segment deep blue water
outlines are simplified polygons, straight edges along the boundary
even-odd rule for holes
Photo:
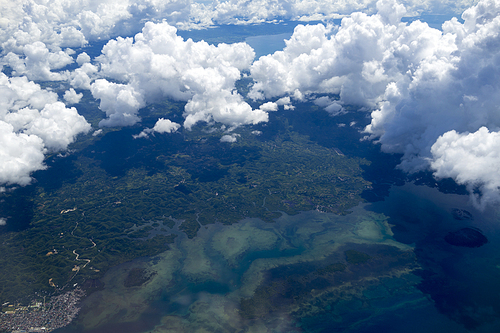
[[[393,224],[394,238],[401,242],[415,245],[415,252],[422,269],[419,273],[422,279],[418,287],[432,302],[432,307],[428,305],[415,312],[406,313],[402,310],[398,310],[397,321],[382,320],[379,325],[389,325],[395,327],[392,331],[397,332],[397,326],[413,321],[412,332],[500,332],[500,270],[499,266],[500,260],[500,221],[496,207],[490,207],[484,211],[479,211],[470,204],[468,195],[444,194],[425,186],[417,186],[408,184],[402,187],[395,187],[384,201],[371,205],[372,210],[383,213],[390,217],[389,223]],[[450,245],[444,239],[445,235],[465,227],[479,228],[488,239],[488,243],[478,248],[469,248]],[[460,220],[453,218],[451,213],[455,208],[464,209],[472,213],[473,219]]]

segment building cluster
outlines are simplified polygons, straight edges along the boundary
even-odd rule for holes
[[[78,302],[84,296],[84,292],[79,287],[73,290],[60,295],[51,297],[49,301],[45,304],[41,303],[36,303],[30,306],[11,306],[0,313],[0,331],[7,331],[12,333],[29,332],[49,332],[67,325],[75,318],[79,311]]]

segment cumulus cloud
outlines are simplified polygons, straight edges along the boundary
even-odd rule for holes
[[[291,104],[291,100],[289,96],[288,96],[280,98],[276,102],[276,104],[280,106],[281,104],[284,108],[284,110],[293,110],[295,107]]]
[[[103,130],[101,129],[97,129],[99,130],[95,130],[92,134],[93,137],[94,135],[94,137],[99,135],[102,134]]]
[[[72,88],[68,89],[70,90],[65,91],[63,98],[69,104],[75,104],[79,103],[79,102],[83,96],[83,93],[76,93],[76,91]]]
[[[500,125],[499,109],[500,101],[500,82],[496,79],[500,71],[499,59],[500,1],[483,1],[463,13],[464,24],[452,19],[444,24],[442,34],[427,27],[419,28],[421,36],[414,41],[423,45],[419,52],[425,55],[420,61],[410,63],[407,74],[387,86],[380,108],[372,113],[372,121],[367,130],[374,137],[378,137],[384,151],[402,153],[404,157],[401,166],[404,170],[413,171],[428,167],[428,161],[432,159],[431,148],[439,137],[448,131],[473,132],[484,126],[496,132]],[[405,43],[409,49],[412,44],[411,39]],[[434,164],[435,169],[441,164]]]
[[[65,47],[82,47],[89,41],[101,39],[107,39],[120,35],[128,35],[133,34],[140,30],[144,21],[165,19],[173,23],[181,21],[185,22],[189,20],[190,0],[168,0],[164,1],[146,0],[133,1],[129,0],[104,0],[100,1],[86,0],[55,0],[51,1],[39,0],[12,0],[2,2],[2,16],[0,20],[0,47],[6,52],[22,53],[22,49],[26,45],[38,42],[44,43],[49,49],[54,50]]]
[[[26,185],[31,182],[30,174],[37,170],[45,169],[43,162],[45,149],[42,139],[35,135],[29,135],[22,133],[16,133],[12,125],[0,120],[0,141],[2,144],[0,147],[0,159],[3,161],[0,164],[0,183],[9,185],[13,184]]]
[[[453,177],[459,184],[465,184],[471,194],[475,204],[483,209],[487,203],[500,203],[500,173],[498,172],[500,160],[500,132],[490,132],[486,127],[482,127],[474,133],[458,133],[454,130],[447,132],[438,138],[431,148],[432,157],[431,164],[431,168],[435,171],[434,175],[439,178]]]
[[[0,218],[0,226],[6,225],[7,223],[7,219],[5,218]]]
[[[254,99],[271,98],[276,96],[289,95],[299,100],[316,93],[339,94],[343,103],[354,104],[374,108],[380,100],[387,84],[403,74],[387,58],[392,56],[391,51],[398,36],[404,32],[406,25],[398,21],[405,14],[403,6],[393,3],[393,10],[383,10],[372,17],[362,13],[353,13],[350,18],[343,19],[340,28],[321,24],[310,26],[297,26],[291,38],[286,43],[284,50],[261,58],[252,65],[251,74],[255,81],[249,96]],[[381,2],[380,7],[385,8],[386,4]]]
[[[188,129],[200,122],[219,122],[231,127],[268,121],[268,112],[278,108],[293,109],[292,100],[310,99],[333,115],[345,112],[343,105],[354,104],[371,113],[371,123],[365,130],[370,138],[379,141],[384,151],[404,154],[400,167],[409,172],[431,167],[438,178],[449,175],[472,188],[481,190],[483,201],[494,200],[495,189],[481,185],[491,181],[485,174],[475,173],[454,160],[452,152],[460,148],[448,143],[452,136],[470,156],[483,156],[466,143],[476,138],[494,138],[500,126],[499,64],[500,4],[498,0],[483,0],[463,13],[464,24],[455,19],[445,22],[442,32],[418,21],[409,24],[401,23],[402,16],[420,13],[443,13],[458,12],[471,5],[472,1],[409,0],[398,3],[392,0],[320,1],[296,0],[235,0],[193,3],[188,0],[157,1],[153,0],[77,0],[14,0],[3,4],[0,20],[0,65],[11,67],[13,78],[0,73],[0,118],[2,129],[2,160],[10,161],[3,166],[0,182],[26,184],[32,171],[43,169],[43,154],[50,150],[65,150],[78,134],[88,132],[90,127],[74,108],[66,108],[55,93],[44,89],[30,80],[67,80],[72,87],[64,93],[64,100],[69,104],[78,102],[81,97],[74,89],[89,89],[107,116],[100,126],[126,126],[139,122],[138,110],[164,97],[186,102],[183,125]],[[281,19],[304,20],[344,17],[341,26],[325,25],[298,26],[283,50],[261,58],[252,64],[255,52],[245,43],[212,45],[179,38],[173,25],[182,28],[228,23],[243,24]],[[75,61],[72,48],[82,47],[89,41],[136,34],[134,38],[117,38],[108,42],[95,62],[85,52],[76,56],[77,69],[70,72],[64,68]],[[255,110],[236,92],[235,83],[241,76],[241,71],[249,69],[255,83],[248,95],[255,100],[269,99]],[[180,125],[164,121],[156,128],[174,131]],[[15,151],[21,147],[32,153],[30,158]],[[158,22],[165,18],[171,23],[142,23],[149,20]],[[145,135],[155,132],[154,128],[145,130]],[[336,99],[318,96],[339,95]]]
[[[77,69],[70,73],[70,83],[72,87],[79,89],[85,89],[90,90],[92,81],[96,78],[96,76],[98,69],[96,66],[89,63],[83,63],[81,67]]]
[[[73,142],[76,136],[80,133],[87,133],[90,129],[90,125],[86,122],[85,118],[78,114],[75,108],[67,109],[62,101],[49,104],[46,104],[41,111],[35,109],[25,108],[21,109],[16,112],[7,113],[2,119],[13,127],[13,131],[36,136],[42,139],[45,147],[52,151],[56,151],[66,149],[69,144]]]
[[[78,134],[90,131],[90,126],[83,117],[78,114],[75,108],[68,109],[63,103],[58,101],[58,97],[56,93],[43,89],[38,85],[24,77],[17,77],[9,78],[4,74],[0,72],[0,161],[0,184],[14,184],[27,185],[31,180],[30,174],[34,171],[44,169],[44,156],[45,152],[64,150],[73,142]]]
[[[259,110],[260,109],[264,111],[277,111],[278,109],[278,104],[274,102],[267,102],[259,106]]]
[[[52,151],[65,150],[69,144],[73,142],[78,134],[83,133],[88,133],[91,127],[84,117],[78,114],[77,110],[73,107],[69,109],[65,107],[64,103],[60,102],[56,102],[45,106],[40,112],[36,113],[29,111],[31,119],[27,123],[25,118],[22,120],[26,123],[23,125],[24,133],[37,135],[43,140],[45,147]],[[26,109],[18,111],[17,115],[22,115]]]
[[[100,75],[123,82],[125,84],[111,83],[104,79],[96,80],[91,86],[91,92],[95,98],[101,99],[101,109],[110,117],[100,123],[104,126],[130,125],[138,121],[137,111],[146,104],[166,97],[186,101],[184,126],[189,129],[199,121],[210,122],[214,121],[233,126],[263,122],[268,120],[267,113],[259,109],[253,110],[236,91],[234,85],[241,75],[240,71],[249,67],[254,55],[253,50],[245,43],[210,45],[205,42],[184,41],[181,37],[177,36],[175,28],[166,23],[147,23],[141,32],[133,38],[118,38],[107,43],[102,50],[102,54],[98,59],[101,68]]]
[[[308,21],[315,20],[325,20],[342,17],[358,11],[370,14],[376,12],[376,0],[333,1],[327,0],[238,0],[216,1],[167,0],[163,1],[151,0],[51,0],[11,0],[2,2],[2,14],[0,18],[0,48],[3,54],[11,52],[22,57],[26,46],[42,43],[53,53],[65,48],[76,48],[85,46],[89,41],[105,40],[119,36],[130,36],[140,31],[146,21],[158,22],[165,20],[181,29],[204,28],[216,24],[249,24],[261,22],[274,22],[281,19]],[[472,0],[453,1],[449,0],[406,0],[402,2],[407,7],[410,15],[421,13],[435,13],[439,14],[460,13],[475,2]],[[17,59],[11,58],[12,63]],[[16,62],[21,64],[22,59]]]
[[[77,57],[76,61],[79,66],[81,66],[86,63],[89,63],[91,60],[90,56],[87,53],[83,52],[77,56]]]
[[[334,116],[340,115],[346,113],[341,104],[335,102],[325,107],[325,110],[329,113]]]
[[[150,133],[151,134],[155,132],[162,133],[171,133],[175,132],[179,129],[181,125],[171,121],[168,119],[160,118],[158,120],[153,128],[148,128],[144,129],[141,133],[137,135],[133,135],[134,140],[135,139],[140,138],[148,138]]]
[[[140,119],[137,115],[138,110],[145,106],[142,94],[134,89],[134,87],[130,85],[120,84],[110,82],[104,79],[97,79],[91,86],[91,90],[93,97],[100,100],[100,109],[104,111],[108,117],[99,123],[100,126],[129,126],[134,124],[140,120]]]
[[[10,78],[0,72],[0,119],[4,117],[9,111],[16,111],[28,106],[37,109],[42,109],[47,104],[56,102],[59,99],[56,93],[43,89],[37,84],[29,80],[25,77],[16,77]]]
[[[149,138],[149,133],[150,135],[153,131],[154,130],[148,128],[142,131],[138,134],[137,135],[133,135],[131,136],[135,139],[142,138]]]
[[[180,127],[180,125],[176,123],[171,121],[168,119],[160,118],[156,123],[154,127],[153,128],[154,131],[160,133],[171,133],[177,131]]]
[[[226,134],[228,135],[223,135],[220,140],[220,142],[224,142],[233,143],[237,141],[238,134]]]
[[[2,64],[9,66],[13,69],[13,75],[25,75],[31,80],[39,80],[54,81],[67,79],[68,75],[68,71],[58,72],[52,71],[55,70],[60,69],[73,62],[73,58],[65,52],[61,51],[54,52],[50,51],[44,43],[38,41],[31,44],[25,45],[22,49],[22,54],[20,55],[10,52],[2,59]]]

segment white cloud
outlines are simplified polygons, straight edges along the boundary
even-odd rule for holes
[[[276,103],[278,105],[282,105],[284,108],[284,110],[292,110],[296,108],[291,104],[291,100],[289,96],[285,96],[287,97],[283,97],[277,100]]]
[[[424,55],[418,62],[414,62],[408,67],[408,75],[388,85],[380,109],[373,112],[371,125],[367,129],[374,137],[378,137],[384,151],[404,154],[401,166],[405,171],[414,171],[426,168],[430,165],[437,177],[452,177],[458,182],[466,185],[473,195],[476,205],[483,207],[489,203],[500,201],[494,164],[500,162],[495,144],[499,142],[497,132],[500,127],[500,83],[497,79],[500,73],[500,64],[498,54],[500,54],[500,1],[482,1],[463,14],[464,25],[455,20],[444,23],[442,35],[428,29],[421,29],[420,38],[414,40],[421,45],[419,52]],[[408,51],[412,44],[407,41]]]
[[[61,51],[51,52],[43,42],[38,41],[33,43],[23,46],[22,50],[22,54],[17,54],[10,52],[3,58],[2,63],[9,66],[13,69],[13,75],[25,75],[31,80],[39,80],[54,81],[67,79],[68,75],[68,71],[58,72],[53,72],[53,70],[60,69],[73,62],[73,58],[65,52]]]
[[[120,35],[129,35],[138,32],[145,21],[166,19],[172,23],[189,20],[190,0],[168,0],[164,1],[148,0],[104,0],[100,1],[88,0],[55,0],[51,1],[39,0],[11,0],[2,2],[2,16],[0,20],[0,47],[7,52],[20,53],[25,45],[40,42],[45,44],[52,50],[65,47],[83,47],[89,40],[106,39]]]
[[[34,171],[44,169],[44,154],[49,151],[65,150],[78,134],[89,132],[90,126],[83,117],[78,114],[75,108],[67,109],[62,102],[58,102],[58,98],[56,93],[42,89],[39,85],[30,81],[25,77],[8,78],[5,74],[0,73],[0,161],[0,184],[14,184],[27,185],[31,180],[30,174]]]
[[[233,143],[237,141],[238,134],[232,134],[228,135],[223,135],[220,140],[220,142],[224,142]]]
[[[76,61],[79,66],[81,66],[86,63],[89,63],[91,60],[90,56],[87,53],[83,52],[77,56],[77,57]]]
[[[95,98],[101,98],[101,107],[111,119],[103,121],[101,125],[112,126],[119,125],[130,125],[138,121],[137,110],[146,104],[166,97],[186,101],[184,126],[189,129],[199,121],[210,122],[214,121],[233,126],[259,123],[268,119],[267,113],[261,110],[253,110],[235,90],[234,83],[241,77],[240,70],[248,68],[254,56],[253,50],[245,43],[210,45],[204,42],[185,41],[176,34],[176,29],[166,23],[157,24],[147,23],[141,33],[137,34],[134,38],[118,38],[107,43],[102,50],[103,55],[97,58],[101,65],[100,75],[127,83],[123,84],[110,83],[102,79],[93,82],[91,90]],[[127,91],[127,98],[120,101],[119,94],[124,95]],[[125,122],[121,115],[127,115]],[[121,119],[116,121],[112,118]]]
[[[10,111],[16,111],[27,106],[37,109],[42,109],[47,104],[56,102],[58,98],[57,94],[53,92],[41,89],[39,85],[30,81],[25,77],[17,77],[9,78],[4,74],[0,72],[0,120]]]
[[[160,118],[156,123],[154,127],[153,128],[154,131],[160,133],[171,133],[177,131],[180,127],[180,125],[176,123],[171,121],[168,119]]]
[[[333,102],[329,97],[325,96],[321,97],[314,100],[314,104],[319,105],[317,106],[323,107],[323,108],[328,106],[329,105]]]
[[[103,130],[101,129],[97,129],[99,130],[95,130],[92,134],[93,137],[94,135],[94,137],[99,135],[102,134]]]
[[[287,40],[285,49],[261,58],[252,65],[251,74],[256,82],[249,95],[253,99],[270,98],[287,94],[299,100],[315,93],[340,94],[341,103],[354,104],[374,108],[380,100],[387,84],[403,74],[394,66],[399,65],[391,59],[393,50],[398,38],[405,30],[406,26],[402,23],[391,24],[405,13],[400,6],[393,4],[397,10],[390,11],[386,10],[387,14],[368,16],[362,13],[353,13],[350,18],[345,18],[339,28],[320,24],[311,26],[297,26],[291,38]]]
[[[83,117],[78,114],[75,108],[67,109],[62,101],[45,105],[41,111],[34,109],[26,108],[6,114],[3,120],[13,126],[13,130],[17,132],[21,131],[26,134],[33,134],[42,139],[45,146],[53,151],[64,150],[72,142],[79,133],[86,133],[90,130],[90,126]]]
[[[287,105],[291,103],[291,101],[290,97],[286,96],[287,97],[283,97],[277,100],[276,103],[278,105]]]
[[[332,115],[335,116],[340,115],[345,113],[345,111],[342,106],[341,104],[334,102],[332,103],[326,107],[325,106],[325,111],[326,111]]]
[[[12,125],[0,120],[0,151],[0,160],[3,160],[0,164],[0,183],[9,185],[11,184],[28,185],[31,181],[30,174],[37,170],[45,169],[43,162],[45,149],[42,139],[35,135],[29,135],[22,133],[15,133]]]
[[[165,97],[186,101],[184,127],[190,128],[199,121],[223,123],[230,127],[268,121],[268,112],[282,105],[286,109],[294,109],[291,100],[304,100],[320,94],[337,94],[341,99],[319,99],[315,102],[333,115],[344,112],[343,105],[355,104],[371,111],[372,122],[365,130],[380,143],[384,151],[404,154],[401,166],[406,172],[432,167],[438,177],[450,175],[470,187],[479,186],[483,192],[482,201],[494,200],[496,190],[479,184],[489,182],[488,178],[465,167],[451,155],[459,148],[446,141],[454,135],[467,156],[482,156],[469,145],[467,140],[494,138],[500,126],[500,57],[500,1],[482,0],[463,14],[464,24],[455,19],[445,23],[442,33],[421,22],[401,23],[400,17],[420,12],[433,13],[458,12],[473,1],[401,1],[406,8],[391,0],[376,2],[372,0],[343,1],[275,0],[232,0],[201,4],[183,0],[160,1],[152,0],[76,0],[13,0],[3,4],[0,22],[0,65],[12,66],[14,78],[0,74],[0,121],[4,130],[1,143],[2,160],[9,161],[0,172],[0,183],[28,183],[30,172],[43,168],[43,154],[48,150],[64,150],[78,133],[87,133],[90,127],[74,108],[67,109],[53,93],[28,80],[67,80],[72,86],[63,97],[69,104],[81,98],[73,89],[89,89],[107,116],[101,126],[118,126],[131,125],[139,121],[138,109]],[[283,51],[261,58],[252,65],[254,52],[247,44],[218,45],[182,40],[168,23],[142,23],[166,18],[168,22],[179,27],[207,26],[216,23],[246,24],[285,18],[303,21],[336,17],[347,14],[340,27],[326,25],[298,26]],[[73,62],[71,49],[83,46],[90,40],[107,39],[112,36],[134,34],[142,28],[142,32],[131,38],[117,38],[108,42],[94,66],[86,53],[79,54],[75,61],[80,67],[70,73],[63,68]],[[255,82],[249,96],[255,99],[280,98],[275,102],[267,102],[255,111],[235,90],[235,83],[248,68]],[[31,157],[13,152],[23,146]],[[172,130],[178,125],[164,123],[165,128]]]
[[[144,129],[141,133],[137,135],[133,135],[134,140],[135,139],[140,138],[149,138],[149,134],[151,134],[155,132],[162,133],[172,133],[176,131],[180,128],[181,125],[171,121],[168,119],[160,118],[158,120],[153,128],[148,128]]]
[[[458,133],[454,130],[447,132],[438,138],[431,148],[432,157],[431,168],[435,171],[434,175],[439,178],[453,177],[458,183],[467,185],[475,204],[484,208],[487,203],[500,203],[500,175],[499,171],[500,155],[500,132],[490,132],[486,127],[482,127],[474,133]]]
[[[91,86],[91,90],[93,97],[100,100],[100,109],[104,111],[108,117],[99,123],[100,126],[127,126],[132,125],[139,121],[140,119],[137,115],[138,110],[146,105],[141,94],[135,90],[132,86],[128,85],[113,83],[103,79],[97,79]]]
[[[0,226],[3,226],[7,224],[7,219],[5,218],[0,218]]]
[[[73,142],[78,134],[83,133],[88,133],[91,127],[84,117],[78,114],[77,110],[73,107],[69,109],[65,107],[64,103],[60,102],[56,102],[45,106],[30,122],[24,125],[26,134],[34,134],[43,139],[45,146],[50,150],[54,151],[65,150],[69,144]],[[21,113],[23,109],[18,112]]]
[[[79,103],[79,102],[83,96],[83,93],[76,93],[76,91],[72,88],[68,89],[70,90],[65,91],[63,98],[69,104],[75,104]]]
[[[245,102],[241,96],[234,91],[222,90],[218,91],[212,90],[212,87],[207,87],[208,91],[202,94],[196,94],[186,105],[184,114],[185,118],[184,126],[189,129],[195,124],[200,121],[209,122],[213,121],[220,122],[227,125],[234,126],[238,126],[246,124],[255,124],[268,121],[268,114],[264,111],[259,109],[254,110]]]
[[[260,109],[267,112],[273,111],[277,111],[278,109],[278,104],[274,102],[267,102],[259,106],[259,110]]]
[[[148,128],[142,131],[138,134],[137,135],[133,135],[131,136],[135,139],[142,138],[149,138],[149,133],[150,135],[153,131],[152,129],[148,129]]]
[[[324,108],[327,112],[334,116],[339,115],[345,113],[345,111],[342,106],[341,104],[334,100],[333,100],[326,96],[324,96],[314,100],[314,104]]]
[[[75,88],[80,89],[84,89],[91,90],[91,83],[95,78],[98,71],[97,67],[89,63],[84,63],[81,67],[70,73],[70,84]]]
[[[500,102],[500,83],[496,78],[500,72],[498,56],[500,49],[498,45],[500,28],[499,21],[500,3],[491,1],[484,1],[464,13],[465,23],[462,25],[455,20],[445,23],[443,35],[428,28],[421,29],[420,37],[415,41],[422,45],[419,52],[425,55],[419,62],[413,62],[408,68],[407,75],[387,86],[380,109],[372,113],[372,123],[366,130],[378,137],[385,151],[405,154],[402,165],[405,170],[417,170],[427,166],[426,158],[430,158],[430,149],[439,136],[451,130],[462,132],[474,132],[484,125],[494,129],[500,126],[499,108]]]

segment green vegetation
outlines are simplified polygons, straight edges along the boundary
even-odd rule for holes
[[[152,127],[159,115],[180,122],[183,107],[182,103],[165,102],[149,108],[142,126],[119,129],[104,129],[100,136],[87,135],[72,146],[73,152],[68,157],[50,156],[46,162],[49,168],[34,175],[38,182],[23,189],[0,194],[3,207],[9,209],[8,224],[13,225],[19,220],[19,228],[4,229],[0,236],[0,250],[3,255],[0,259],[0,301],[16,301],[37,291],[48,293],[99,278],[109,267],[143,256],[150,256],[166,251],[180,232],[174,229],[175,220],[182,221],[178,229],[190,238],[195,238],[200,226],[216,222],[231,224],[247,217],[258,217],[270,223],[284,212],[290,215],[313,209],[342,214],[361,201],[360,193],[371,184],[362,178],[362,166],[369,163],[362,158],[340,155],[334,150],[310,141],[307,135],[296,133],[284,115],[273,115],[273,122],[255,127],[241,127],[233,132],[240,135],[236,143],[220,143],[220,137],[224,134],[221,130],[205,126],[196,126],[193,130],[170,134],[157,134],[147,139],[132,139],[146,126]],[[89,106],[93,124],[97,122],[96,111]],[[252,133],[257,127],[263,135]],[[55,287],[49,284],[50,278]]]

